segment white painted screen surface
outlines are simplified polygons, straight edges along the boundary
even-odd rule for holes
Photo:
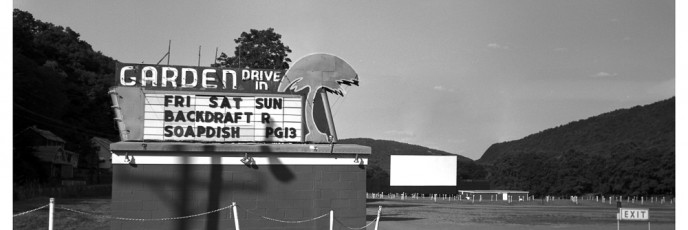
[[[456,186],[457,177],[457,156],[440,156],[418,155],[390,155],[390,186]]]

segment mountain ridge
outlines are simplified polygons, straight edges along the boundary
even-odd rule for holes
[[[492,144],[477,162],[488,171],[487,177],[493,189],[511,189],[526,190],[535,195],[572,195],[595,194],[635,196],[642,195],[675,195],[675,96],[652,104],[617,110],[541,131],[518,140]]]
[[[485,152],[477,162],[485,164],[493,162],[505,154],[518,154],[524,152],[535,152],[555,155],[566,151],[573,150],[590,154],[603,154],[608,153],[619,145],[629,142],[634,142],[649,147],[660,147],[666,150],[670,142],[672,151],[675,138],[675,97],[667,99],[646,105],[616,110],[565,124],[529,135],[521,139],[493,144]]]

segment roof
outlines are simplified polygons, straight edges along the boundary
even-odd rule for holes
[[[99,145],[107,149],[109,149],[110,145],[113,142],[109,140],[104,138],[98,137],[93,137],[92,139],[91,137],[91,142],[97,145]]]
[[[51,131],[39,129],[35,126],[31,126],[26,129],[18,134],[19,135],[22,133],[29,131],[32,131],[45,138],[52,141],[58,141],[56,142],[66,143],[66,141],[53,133]]]
[[[75,165],[78,159],[78,155],[73,152],[65,150],[60,146],[41,146],[39,147],[34,147],[34,155],[42,161],[49,162],[56,164],[70,164]]]

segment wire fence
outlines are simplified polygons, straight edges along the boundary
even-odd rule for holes
[[[500,194],[488,193],[470,193],[466,192],[465,194],[433,194],[411,193],[366,193],[366,199],[373,199],[408,200],[428,200],[436,202],[440,201],[445,202],[468,202],[472,203],[481,202],[529,203],[544,204],[552,202],[557,202],[566,201],[577,205],[581,205],[585,202],[586,205],[617,205],[617,202],[623,202],[628,204],[662,206],[666,205],[671,206],[676,203],[675,197],[659,196],[625,196],[611,195],[607,196],[601,195],[556,196],[549,195],[537,197],[527,194],[514,195],[510,194],[504,195],[501,191]]]
[[[55,209],[67,211],[95,218],[116,220],[123,221],[136,221],[140,222],[149,221],[166,221],[179,220],[203,216],[229,209],[232,209],[235,219],[235,229],[240,230],[239,225],[237,207],[249,214],[267,220],[287,224],[297,224],[315,221],[325,217],[330,216],[330,229],[333,229],[333,222],[335,221],[342,226],[348,229],[356,230],[359,229],[366,229],[374,223],[376,223],[375,228],[377,230],[377,224],[380,219],[380,213],[382,208],[380,205],[376,218],[362,227],[353,227],[347,226],[340,220],[334,217],[334,210],[316,217],[299,220],[285,220],[264,216],[256,213],[248,209],[242,208],[235,203],[215,210],[189,215],[176,217],[156,218],[136,218],[120,217],[108,215],[101,215],[60,206],[55,206],[52,197],[51,202],[45,205],[26,211],[14,214],[13,217],[16,217],[28,214],[46,208],[50,209],[49,215],[50,223],[49,229],[52,229],[52,221],[54,212],[53,210]]]

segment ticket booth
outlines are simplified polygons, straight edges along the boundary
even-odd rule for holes
[[[317,54],[300,59],[287,73],[277,70],[233,69],[135,64],[117,64],[116,85],[110,92],[122,141],[111,144],[113,170],[112,215],[127,220],[111,220],[111,229],[234,229],[236,224],[231,205],[236,204],[239,225],[244,229],[327,229],[330,224],[329,218],[316,218],[333,211],[338,224],[335,229],[364,226],[366,221],[365,186],[365,168],[371,149],[366,146],[338,144],[326,92],[337,92],[337,84],[358,84],[358,77],[347,63],[333,55]],[[303,223],[284,223],[297,220]]]

